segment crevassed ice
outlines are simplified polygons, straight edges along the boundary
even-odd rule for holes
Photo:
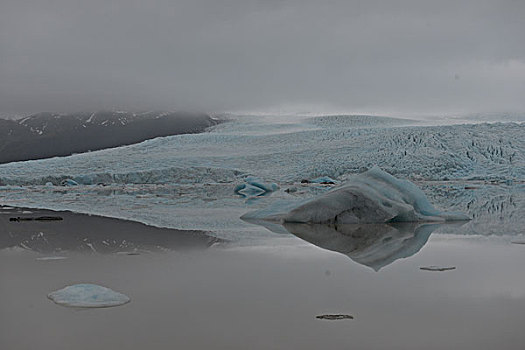
[[[465,225],[464,229],[477,234],[493,233],[502,234],[514,230],[525,221],[519,211],[523,207],[525,188],[522,183],[525,177],[525,123],[508,123],[432,126],[404,126],[392,120],[385,122],[377,117],[370,121],[367,116],[327,118],[316,121],[308,118],[296,118],[283,124],[282,118],[253,116],[239,117],[215,127],[209,132],[160,138],[133,145],[65,157],[0,165],[0,203],[13,206],[55,209],[123,218],[163,227],[208,230],[224,239],[236,239],[243,234],[252,235],[257,230],[238,218],[250,210],[266,207],[279,200],[307,200],[312,194],[296,184],[299,180],[327,176],[339,182],[374,165],[397,177],[415,179],[437,205],[467,212],[476,219]],[[234,193],[235,186],[246,181],[248,175],[256,176],[264,183],[276,183],[282,189],[248,202]],[[50,183],[57,185],[68,177],[81,185],[69,187],[44,185]],[[462,180],[482,182],[477,190],[466,190]],[[284,192],[291,185],[300,189],[292,194]],[[456,186],[446,180],[460,179]],[[502,185],[492,186],[490,180],[497,181]],[[109,186],[95,186],[98,182]],[[428,180],[440,181],[435,185]],[[498,221],[501,216],[508,221]]]
[[[393,126],[391,122],[387,123],[388,127],[380,127],[381,123],[374,122],[375,127],[354,128],[349,116],[348,127],[341,123],[340,117],[334,125],[330,122],[312,130],[309,120],[298,120],[290,133],[275,133],[270,130],[265,133],[253,135],[252,130],[267,127],[263,117],[235,120],[220,125],[210,132],[200,134],[180,135],[155,139],[133,145],[65,157],[0,165],[0,183],[14,185],[45,184],[47,176],[53,184],[56,177],[67,178],[86,184],[101,182],[129,183],[163,183],[189,181],[194,177],[193,183],[213,181],[214,173],[218,169],[238,170],[245,174],[255,175],[267,182],[297,181],[301,179],[322,176],[336,178],[349,173],[356,173],[376,165],[396,176],[438,180],[464,178],[475,179],[519,179],[525,177],[525,124],[513,123],[431,126]],[[230,174],[218,174],[221,178],[231,180]]]

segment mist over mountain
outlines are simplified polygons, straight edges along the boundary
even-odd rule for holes
[[[185,112],[154,112],[136,113],[117,111],[99,111],[92,113],[76,113],[68,114],[40,113],[16,120],[0,119],[0,163],[37,159],[59,156],[66,156],[71,154],[97,150],[136,143],[152,138],[172,135],[203,132],[207,128],[219,123],[206,114]]]

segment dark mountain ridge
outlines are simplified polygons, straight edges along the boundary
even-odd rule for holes
[[[78,113],[66,114],[40,113],[16,120],[8,120],[0,119],[0,163],[38,159],[60,156],[67,156],[73,154],[132,144],[158,137],[202,132],[207,128],[220,123],[206,114],[183,112],[153,112],[137,113],[114,111],[100,111],[93,113]]]

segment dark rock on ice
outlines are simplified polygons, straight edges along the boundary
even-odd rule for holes
[[[337,320],[354,319],[354,317],[350,315],[346,314],[328,314],[324,315],[320,315],[316,316],[316,319],[327,320]]]
[[[284,191],[287,193],[294,193],[298,191],[297,187],[291,187],[289,188],[288,188]]]
[[[327,176],[323,176],[309,181],[312,183],[323,184],[336,184],[337,181]]]
[[[453,266],[447,267],[443,267],[437,266],[431,265],[433,266],[420,267],[420,270],[431,271],[436,271],[440,272],[445,271],[454,270],[457,268]]]
[[[39,216],[41,217],[37,217],[33,220],[40,221],[62,221],[63,219],[62,217],[58,216]]]
[[[12,222],[31,221],[62,221],[63,219],[62,217],[58,216],[41,216],[37,217],[21,217],[11,218],[8,220]]]

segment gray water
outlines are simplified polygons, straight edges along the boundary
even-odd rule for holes
[[[414,230],[406,228],[376,230],[375,238],[362,239],[355,229],[331,234],[341,234],[349,249],[344,253],[322,248],[292,235],[283,235],[250,245],[219,244],[207,249],[141,251],[140,255],[106,254],[75,250],[64,250],[59,253],[68,259],[43,261],[35,258],[49,256],[49,252],[39,252],[13,247],[0,250],[0,349],[204,349],[291,349],[349,348],[360,349],[522,349],[525,339],[522,326],[525,321],[525,276],[521,268],[525,263],[525,245],[521,236],[494,236],[443,234],[440,228]],[[67,285],[82,282],[98,283],[128,295],[132,302],[121,307],[93,310],[72,309],[56,305],[45,297],[48,293]],[[331,321],[315,319],[320,314],[350,314],[354,320]],[[430,265],[452,266],[457,269],[442,272],[424,271],[419,268]],[[363,257],[386,257],[379,269]]]

